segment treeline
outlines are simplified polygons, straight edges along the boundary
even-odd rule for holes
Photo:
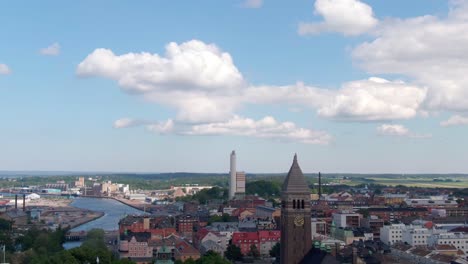
[[[217,200],[215,199],[223,200],[227,200],[228,198],[228,189],[226,188],[218,187],[216,186],[212,188],[200,190],[200,191],[193,195],[189,195],[182,197],[180,197],[176,198],[176,201],[190,202],[191,201],[197,201],[201,204],[205,204],[210,200]]]
[[[65,230],[59,228],[55,231],[41,230],[35,228],[31,228],[26,232],[18,237],[13,243],[13,247],[7,247],[7,262],[14,264],[60,264],[64,263],[71,264],[97,263],[120,264],[128,264],[135,263],[125,259],[120,260],[112,254],[112,253],[107,247],[104,241],[104,231],[100,229],[94,229],[89,231],[87,237],[81,246],[69,250],[65,250],[62,245],[65,241]]]

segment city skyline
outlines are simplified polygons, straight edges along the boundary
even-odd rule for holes
[[[241,169],[249,173],[284,173],[292,154],[299,153],[303,172],[382,173],[464,173],[468,171],[466,134],[468,122],[468,90],[464,71],[468,70],[466,40],[461,37],[468,32],[468,0],[402,1],[352,0],[334,1],[330,0],[298,1],[293,4],[265,0],[205,1],[198,3],[175,1],[168,3],[129,3],[101,2],[57,3],[50,1],[35,3],[0,3],[0,21],[5,39],[0,45],[0,147],[0,170],[45,171],[176,172],[229,172],[228,152],[235,148]]]

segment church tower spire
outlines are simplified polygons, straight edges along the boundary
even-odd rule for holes
[[[282,186],[281,199],[282,208],[281,209],[281,264],[295,264],[299,263],[311,248],[311,214],[310,191],[308,187],[307,182],[298,163],[297,154],[294,157],[293,162],[286,178]]]

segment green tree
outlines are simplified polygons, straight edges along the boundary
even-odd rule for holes
[[[243,256],[239,247],[233,244],[230,244],[227,248],[224,254],[226,258],[232,261],[241,261],[243,258]]]
[[[198,264],[231,264],[229,261],[225,259],[217,253],[211,250],[209,251],[199,259],[195,262]]]
[[[246,187],[246,193],[249,194],[256,194],[264,198],[277,197],[280,195],[280,183],[271,181],[262,180],[258,180],[258,181],[247,182]]]
[[[260,252],[259,252],[257,247],[255,245],[251,245],[250,250],[248,253],[248,255],[254,258],[254,259],[258,259],[260,256]]]
[[[276,243],[269,252],[270,256],[273,257],[277,259],[279,259],[280,255],[280,243]]]
[[[12,222],[7,220],[3,219],[0,218],[0,231],[9,231],[11,230]]]

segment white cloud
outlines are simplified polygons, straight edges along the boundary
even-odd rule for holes
[[[242,6],[246,8],[260,8],[263,4],[263,0],[245,0]]]
[[[199,91],[207,93],[227,92],[231,90],[236,91],[243,83],[243,77],[235,66],[231,57],[228,53],[223,52],[213,44],[206,44],[197,40],[193,40],[180,44],[172,42],[167,45],[165,56],[147,53],[130,53],[122,55],[115,55],[110,49],[97,49],[78,65],[77,72],[78,76],[97,76],[110,78],[118,81],[119,85],[132,92],[193,91]]]
[[[251,86],[244,91],[243,96],[243,101],[255,104],[272,104],[285,103],[295,107],[298,105],[302,105],[311,108],[315,108],[323,106],[331,102],[335,95],[335,91],[306,85],[300,82],[293,85],[277,86],[262,85],[260,86]]]
[[[234,64],[230,54],[221,51],[215,44],[206,44],[196,39],[182,44],[172,43],[167,44],[165,56],[147,53],[130,53],[122,55],[115,55],[110,49],[97,49],[78,65],[77,70],[78,76],[98,76],[116,80],[123,89],[131,93],[141,94],[149,100],[174,107],[179,110],[178,118],[190,122],[198,122],[219,121],[232,116],[232,112],[239,104],[238,99],[245,84],[243,77]]]
[[[85,58],[77,67],[78,76],[97,76],[116,80],[123,89],[131,94],[143,96],[148,101],[168,106],[176,109],[177,115],[171,126],[180,127],[181,123],[200,125],[204,128],[221,124],[234,120],[235,113],[240,107],[250,104],[281,104],[296,109],[300,107],[314,110],[320,116],[337,120],[356,121],[371,121],[405,119],[415,117],[425,96],[425,89],[410,85],[400,81],[388,81],[384,79],[374,78],[346,83],[339,89],[335,90],[309,86],[299,82],[293,85],[277,86],[262,85],[258,86],[252,85],[248,86],[228,53],[223,52],[213,44],[208,45],[196,39],[182,44],[171,43],[166,46],[166,55],[162,57],[156,54],[142,53],[130,53],[122,55],[116,55],[109,49],[97,49]],[[124,127],[149,124],[140,120],[122,119],[115,122],[114,127]],[[160,126],[154,126],[152,130],[161,131]]]
[[[247,89],[244,94],[244,101],[257,104],[287,104],[293,107],[302,106],[311,109],[316,109],[319,116],[330,118],[337,120],[356,121],[376,121],[406,119],[414,118],[419,113],[419,109],[425,98],[426,93],[426,89],[411,85],[401,81],[391,81],[376,77],[372,77],[366,80],[361,80],[345,83],[341,88],[336,90],[307,86],[302,83],[298,83],[294,85],[280,86],[252,86]]]
[[[341,89],[337,91],[331,103],[325,104],[318,109],[318,114],[322,116],[342,120],[369,121],[408,119],[415,117],[418,113],[418,109],[425,98],[426,90],[415,86],[412,86],[400,81],[390,81],[383,79],[374,77],[367,80],[354,81],[345,83]]]
[[[399,125],[393,124],[395,125],[389,124],[383,124],[378,127],[377,128],[378,133],[382,135],[391,136],[408,136],[409,134],[409,130],[405,127],[401,125]]]
[[[11,69],[7,66],[9,65],[3,64],[0,63],[0,75],[6,75],[11,74]]]
[[[43,55],[56,56],[60,54],[60,47],[59,43],[56,42],[45,48],[40,49],[39,53]]]
[[[331,135],[323,131],[319,131],[297,127],[293,122],[279,122],[271,116],[267,116],[259,120],[234,116],[233,118],[224,122],[208,123],[204,124],[194,125],[185,130],[179,131],[178,134],[189,135],[220,135],[245,136],[270,139],[284,141],[293,141],[310,144],[328,144],[332,139]]]
[[[468,110],[468,51],[468,40],[467,36],[468,28],[468,1],[452,1],[450,11],[447,17],[438,17],[429,15],[405,19],[388,19],[380,23],[379,28],[375,32],[374,40],[363,43],[355,48],[352,54],[355,60],[371,74],[398,74],[408,76],[415,83],[428,88],[424,107],[429,110],[435,110],[464,111]]]
[[[308,23],[300,23],[299,25],[298,32],[300,35],[317,34],[324,32],[338,32],[347,35],[357,35],[365,33],[371,30],[378,24],[378,20],[374,16],[372,7],[358,0],[316,0],[315,5],[315,13],[323,17],[324,21],[322,22]]]
[[[378,125],[377,130],[378,134],[385,136],[407,137],[414,138],[429,138],[432,136],[429,134],[417,134],[413,133],[408,129],[402,125],[396,124],[383,124],[379,126]]]
[[[464,125],[468,125],[468,118],[467,116],[457,115],[453,115],[455,116],[451,116],[448,120],[446,120],[440,123],[440,125],[446,127],[451,126]]]
[[[127,118],[123,118],[116,120],[113,125],[114,128],[125,128],[139,126],[148,123],[147,121],[135,119]]]
[[[168,134],[174,131],[174,121],[171,119],[170,119],[165,122],[155,123],[148,125],[147,124],[147,129],[153,132],[155,132],[161,134]]]
[[[326,132],[298,127],[295,123],[289,122],[279,122],[271,116],[267,116],[259,120],[244,118],[236,115],[230,119],[223,122],[218,122],[198,124],[191,124],[180,122],[176,122],[171,119],[164,122],[151,123],[147,121],[139,122],[133,122],[133,119],[120,119],[114,122],[114,126],[119,123],[118,129],[133,126],[145,125],[147,130],[160,134],[174,134],[186,136],[220,136],[224,135],[233,136],[244,136],[291,142],[299,142],[309,144],[329,144],[333,137]]]

